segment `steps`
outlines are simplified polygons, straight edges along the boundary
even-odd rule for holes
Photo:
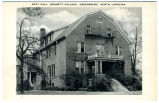
[[[112,87],[115,93],[116,92],[128,92],[129,90],[125,87],[118,81],[116,79],[112,79]]]

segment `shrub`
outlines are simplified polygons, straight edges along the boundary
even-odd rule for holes
[[[140,78],[141,77],[133,76],[132,82],[134,90],[142,90],[142,82]]]
[[[106,76],[97,76],[99,77],[95,77],[93,87],[90,89],[97,91],[113,91],[112,86],[112,81],[110,77]]]
[[[121,83],[129,90],[131,91],[142,90],[142,81],[141,77],[135,76],[127,76],[123,75],[119,75],[114,78],[116,79]]]
[[[75,91],[77,89],[70,87],[60,87],[52,86],[48,86],[50,87],[45,87],[44,90],[55,91]]]
[[[65,76],[67,78],[63,78],[65,81],[67,86],[71,88],[76,88],[74,89],[78,90],[78,88],[84,87],[84,82],[83,81],[87,79],[87,76],[83,74],[83,75],[80,74],[76,72],[74,72],[70,74]]]
[[[43,90],[47,90],[54,91],[61,91],[61,88],[53,86],[50,86],[43,88]]]
[[[25,80],[23,83],[23,89],[26,90],[31,90],[32,88],[30,84],[29,80]]]
[[[41,85],[40,83],[41,87],[42,90],[46,88],[47,83],[45,79],[43,78],[41,81]]]
[[[16,91],[20,91],[21,89],[21,84],[19,84],[21,83],[17,84],[16,89]]]

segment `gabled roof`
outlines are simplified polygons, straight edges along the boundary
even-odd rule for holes
[[[80,25],[87,17],[96,13],[101,13],[104,17],[109,18],[107,19],[111,21],[109,22],[112,22],[117,28],[121,33],[125,39],[126,39],[129,44],[131,44],[131,43],[126,33],[123,29],[124,28],[121,28],[117,22],[111,17],[106,14],[101,10],[97,10],[99,11],[95,11],[87,14],[82,17],[78,20],[76,21],[78,22],[72,23],[74,24],[70,26],[67,30],[62,33],[64,33],[66,37],[77,27],[79,26],[77,25]]]
[[[106,14],[101,10],[97,10],[97,11],[92,12],[85,15],[80,18],[71,24],[69,25],[63,26],[65,27],[59,28],[51,31],[45,36],[49,35],[49,33],[53,33],[54,36],[57,36],[52,40],[54,41],[49,44],[47,45],[49,45],[59,40],[59,39],[67,37],[70,33],[84,21],[88,16],[98,13],[100,13],[112,23],[114,24],[121,33],[124,38],[126,39],[129,44],[131,44],[131,43],[126,33],[123,29],[124,28],[120,27],[118,23],[111,17]]]
[[[111,17],[106,14],[101,10],[98,10],[87,14],[83,16],[73,23],[70,25],[66,27],[68,28],[64,28],[66,29],[58,36],[59,37],[55,39],[57,40],[64,36],[67,37],[77,26],[78,28],[78,24],[79,26],[88,16],[98,13],[100,13],[111,22],[114,24],[121,33],[123,36],[127,41],[127,42],[131,44],[131,43],[125,31],[124,31],[122,27],[120,27],[118,23]]]

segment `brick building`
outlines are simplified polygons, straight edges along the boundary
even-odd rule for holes
[[[80,74],[86,74],[91,73],[95,75],[102,75],[107,74],[113,77],[114,75],[121,74],[127,75],[131,76],[131,72],[130,49],[130,42],[127,35],[121,27],[116,23],[114,19],[110,17],[101,11],[94,11],[96,12],[89,13],[85,15],[70,25],[51,31],[46,34],[45,29],[41,27],[40,34],[41,42],[41,46],[35,54],[40,59],[37,62],[39,65],[46,73],[48,83],[52,86],[65,86],[66,84],[64,80],[60,76],[68,75],[74,72],[78,72]],[[35,85],[40,85],[39,82]]]

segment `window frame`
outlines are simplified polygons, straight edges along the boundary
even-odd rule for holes
[[[123,51],[121,46],[120,45],[116,45],[115,48],[115,54],[117,55],[121,55],[119,56],[123,55]]]
[[[91,25],[86,25],[86,34],[91,34],[92,33],[92,29]]]
[[[76,71],[80,74],[86,74],[85,73],[85,62],[83,61],[78,61],[80,60],[74,62],[77,63],[75,65]],[[82,69],[83,69],[83,73],[82,73]],[[82,67],[82,65],[83,65],[83,66]]]
[[[107,34],[109,37],[112,37],[112,28],[107,28]],[[109,35],[110,32],[110,36]]]
[[[85,44],[86,43],[82,42],[77,41],[76,44],[76,53],[85,53]],[[78,44],[79,44],[79,45],[78,46]]]

